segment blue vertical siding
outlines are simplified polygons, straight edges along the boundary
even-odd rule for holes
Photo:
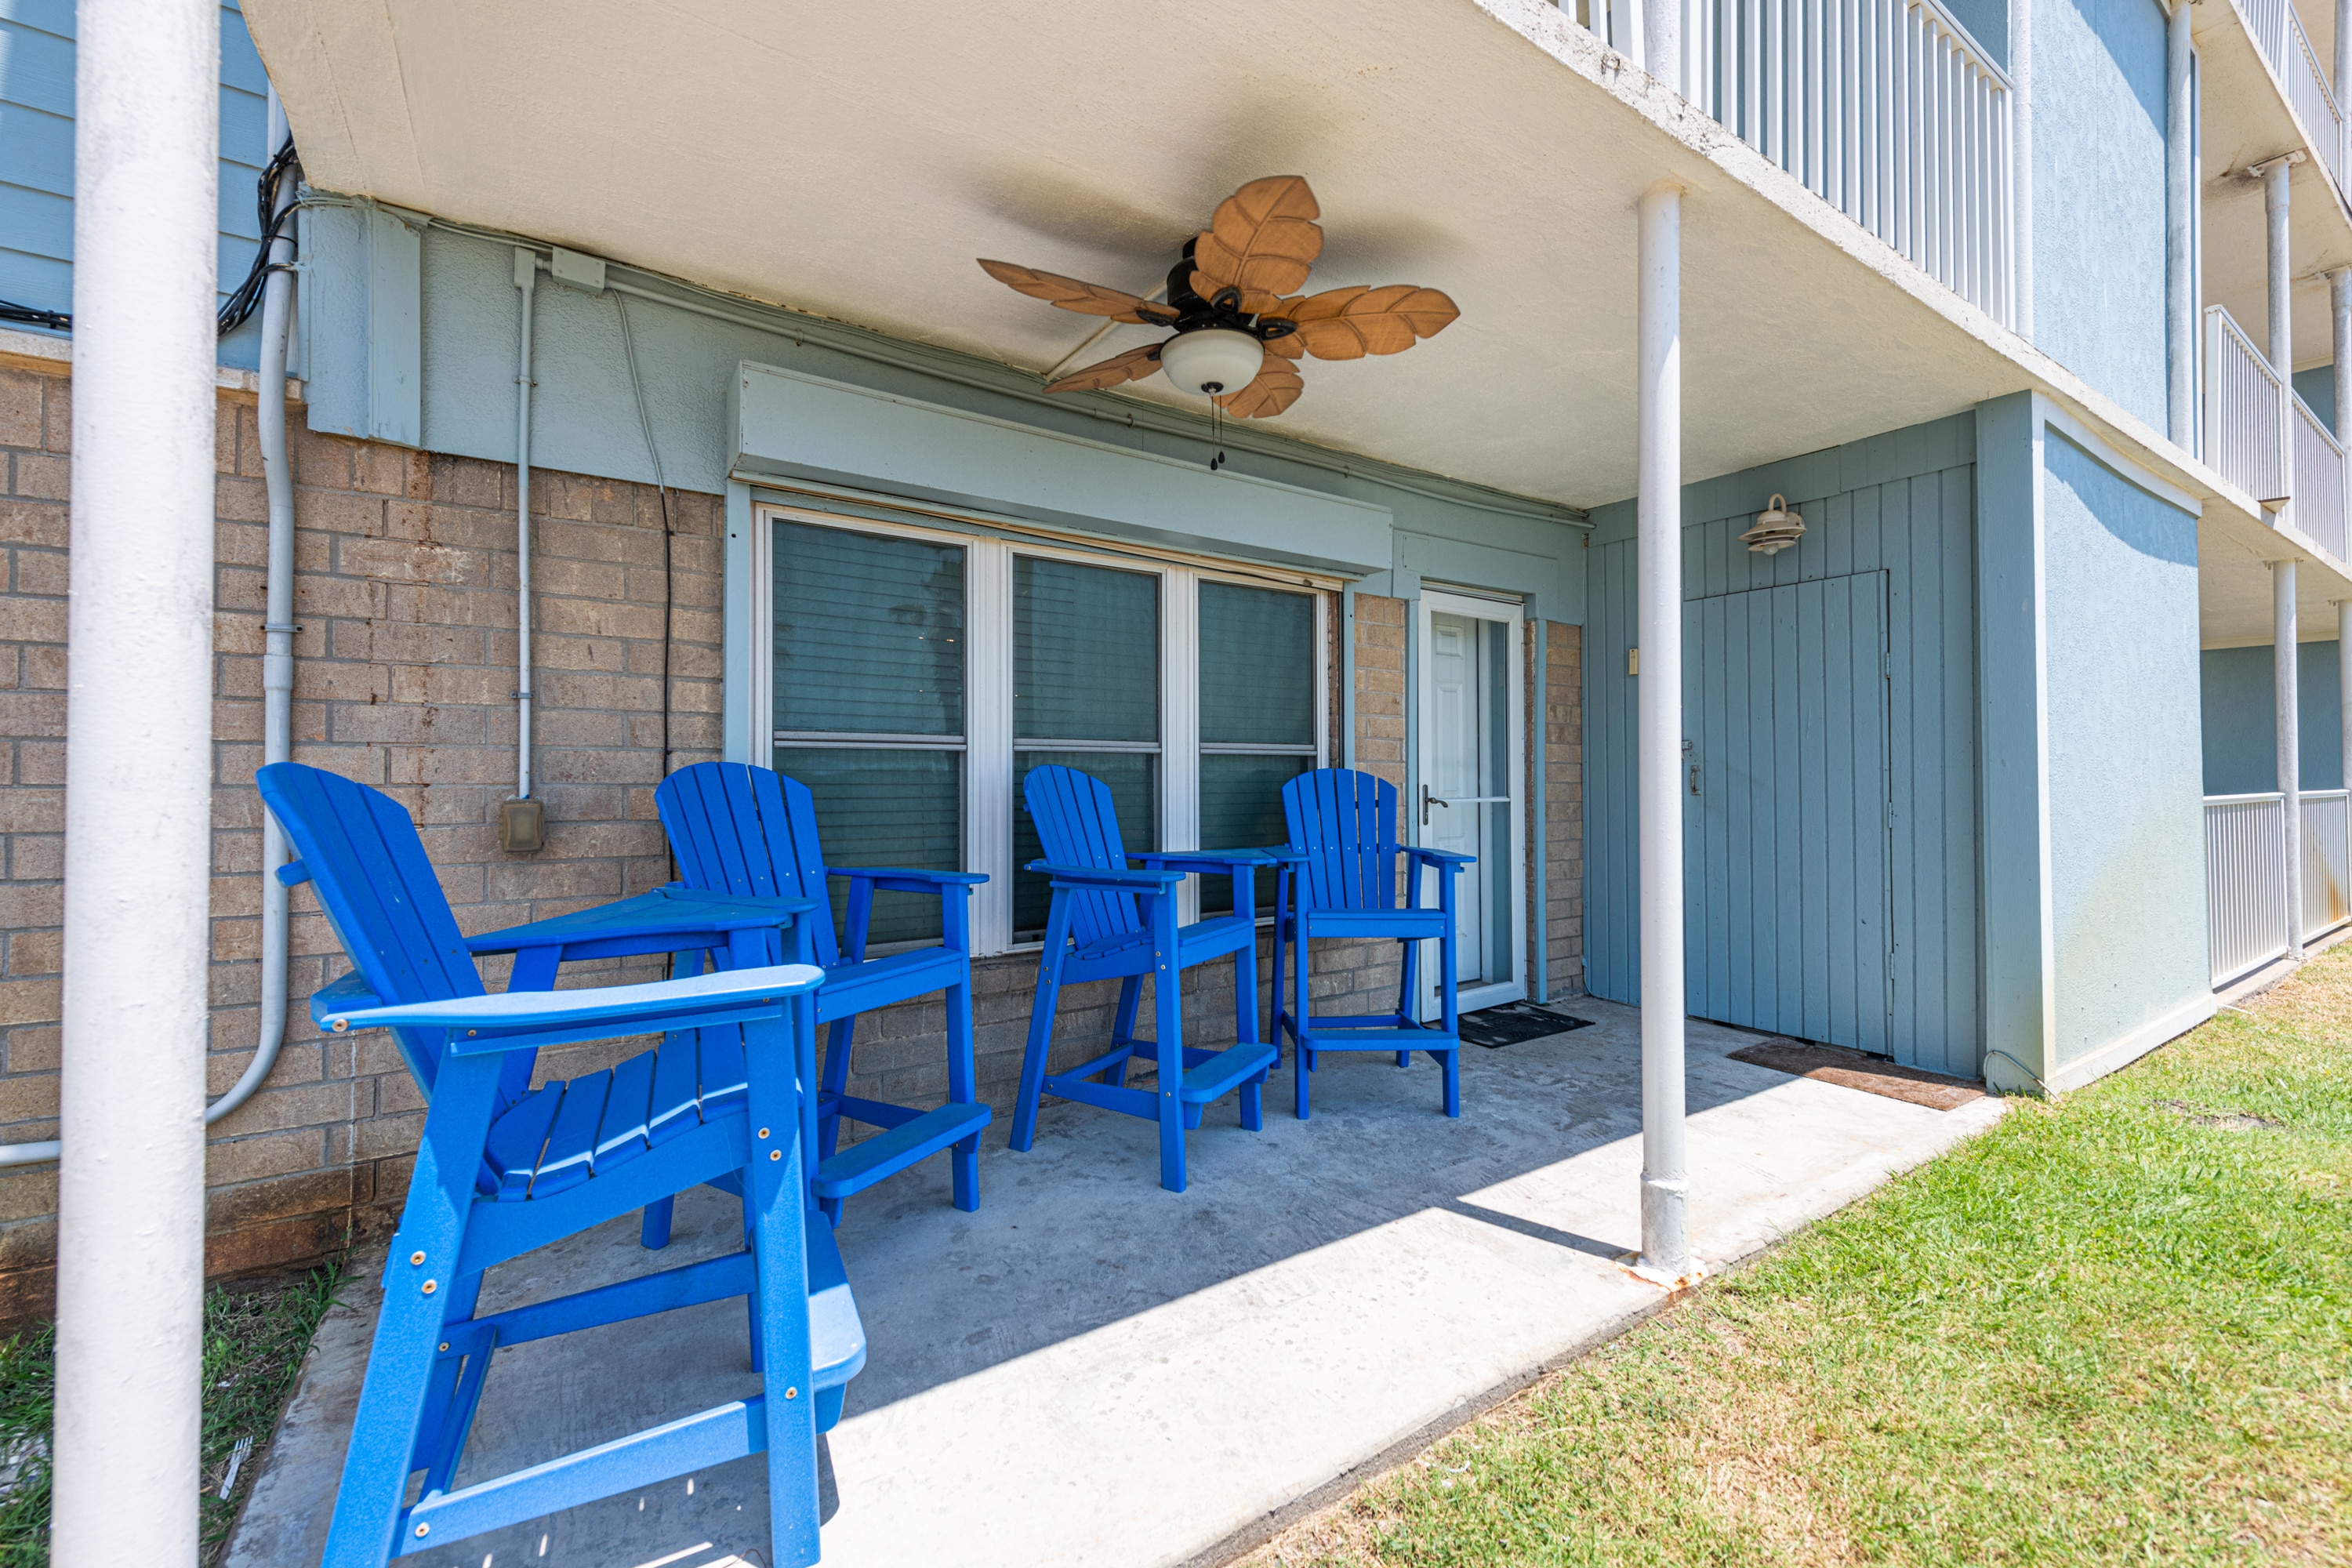
[[[2267,793],[2278,788],[2273,647],[2265,646],[2205,650],[2200,655],[2203,786],[2206,795]],[[2305,642],[2298,647],[2298,691],[2300,787],[2308,791],[2343,788],[2338,643]]]
[[[1935,1070],[1976,1074],[1980,1031],[1978,947],[1973,422],[1965,416],[1685,488],[1685,600],[1884,573],[1886,588],[1886,890],[1890,966],[1883,1033],[1854,1023],[1849,1042]],[[1638,880],[1633,743],[1635,679],[1625,673],[1633,637],[1633,504],[1597,510],[1588,589],[1586,709],[1588,986],[1599,996],[1639,1002]],[[1825,1007],[1834,971],[1811,975],[1800,943],[1778,942],[1760,919],[1742,981],[1730,975],[1735,954],[1723,954],[1728,994],[1755,1010],[1759,985],[1801,998],[1816,986]],[[1798,769],[1802,734],[1796,744],[1771,750],[1777,777],[1747,803],[1751,832],[1803,843],[1808,809],[1823,837],[1834,801],[1806,801]],[[1751,616],[1748,646],[1712,651],[1685,640],[1693,681],[1748,681],[1750,724],[1767,722],[1758,691],[1770,689],[1780,627],[1766,633]],[[1787,878],[1762,888],[1754,868],[1727,868],[1727,886],[1691,886],[1688,898],[1772,905],[1772,924],[1800,934],[1808,921],[1859,920],[1824,898],[1813,908]],[[1749,553],[1737,538],[1775,489],[1804,516],[1809,532],[1798,546],[1769,558]]]
[[[2312,414],[2333,432],[2335,426],[2334,367],[2332,363],[2294,372],[2292,377],[2293,388]]]
[[[0,298],[38,309],[71,310],[75,10],[72,0],[0,0]],[[244,279],[259,241],[254,189],[266,152],[268,79],[236,4],[232,0],[221,8],[220,170],[219,268],[225,292]],[[221,346],[222,362],[249,369],[257,361],[257,328],[250,323]]]

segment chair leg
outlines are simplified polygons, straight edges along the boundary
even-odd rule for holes
[[[667,1197],[646,1206],[642,1213],[640,1245],[649,1250],[659,1250],[666,1247],[671,1239],[675,1202],[674,1198]]]
[[[1186,1184],[1183,1113],[1180,1096],[1183,1069],[1181,1006],[1181,977],[1174,961],[1176,944],[1172,931],[1160,941],[1163,955],[1156,964],[1153,974],[1161,1181],[1162,1189],[1174,1193],[1184,1192]],[[1157,901],[1166,903],[1171,900],[1164,896]]]
[[[1051,905],[1013,1118],[1009,1142],[1011,1149],[1026,1152],[1033,1145],[1044,1078],[1058,999],[1061,963],[1066,945],[1069,919],[1067,894],[1057,889]]]
[[[1124,1046],[1131,1048],[1135,1046],[1134,1030],[1139,1007],[1141,980],[1140,976],[1130,976],[1122,981],[1113,1029],[1112,1041],[1114,1047]],[[1102,1075],[1110,1087],[1124,1087],[1130,1057],[1122,1057]]]
[[[1297,933],[1294,1055],[1295,1117],[1302,1121],[1310,1119],[1310,1076],[1314,1068],[1315,1054],[1309,1043],[1309,1012],[1310,952],[1307,929],[1302,913]]]
[[[845,1092],[851,1068],[856,1015],[835,1021],[828,1026],[822,1079],[824,1092],[836,1105]],[[837,1110],[820,1119],[818,1159],[830,1159],[837,1151],[841,1118]]]
[[[967,966],[965,981],[946,990],[946,1019],[949,1063],[949,1100],[955,1104],[976,1103],[976,1065],[972,1026],[971,988]],[[953,1146],[950,1158],[953,1205],[959,1211],[975,1212],[978,1206],[978,1158],[981,1135],[976,1132]]]
[[[1460,1051],[1456,1048],[1439,1053],[1444,1071],[1444,1112],[1450,1118],[1460,1118],[1459,1064]]]
[[[762,1411],[766,1434],[772,1560],[777,1568],[806,1568],[819,1561],[819,1513],[814,1390],[807,1385],[812,1358],[806,1297],[804,1135],[799,1129],[792,1075],[782,1068],[781,1026],[748,1025],[747,1057],[751,1058],[749,1107],[754,1124],[775,1129],[775,1139],[755,1140],[744,1183],[751,1222],[758,1296],[777,1310],[761,1314],[756,1324],[763,1372]]]
[[[763,1373],[765,1367],[763,1333],[761,1325],[760,1277],[756,1268],[758,1235],[755,1224],[751,1184],[748,1177],[743,1182],[741,1210],[745,1250],[755,1253],[755,1268],[752,1288],[746,1297],[751,1370],[756,1374]]]

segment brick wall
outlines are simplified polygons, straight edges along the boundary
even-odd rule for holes
[[[1534,956],[1546,966],[1551,997],[1580,995],[1585,992],[1582,932],[1584,882],[1582,763],[1581,626],[1546,621],[1546,647],[1529,652],[1546,658],[1545,711],[1536,718],[1545,740],[1542,757],[1549,874],[1541,895],[1546,899],[1545,952]],[[1535,682],[1529,679],[1526,689],[1531,710],[1535,702]],[[1529,768],[1539,765],[1530,748]]]
[[[548,846],[527,858],[497,849],[494,807],[514,789],[515,479],[510,467],[308,434],[297,414],[295,441],[298,658],[293,721],[296,758],[386,790],[414,814],[463,929],[474,932],[601,903],[652,888],[671,874],[652,798],[662,770],[666,679],[672,766],[719,754],[721,522],[718,498],[533,470],[536,790],[548,808]],[[63,363],[0,363],[0,1142],[53,1138],[56,1129],[70,384]],[[309,889],[293,892],[288,1040],[266,1087],[210,1131],[208,1268],[221,1275],[310,1260],[384,1217],[403,1199],[423,1103],[386,1036],[322,1039],[308,1024],[307,996],[346,967]],[[249,783],[260,753],[266,514],[252,394],[223,393],[219,404],[211,1092],[226,1090],[250,1061],[259,1024],[259,805]],[[1359,764],[1403,784],[1405,603],[1357,595],[1354,691]],[[945,1095],[943,1008],[930,999],[861,1019],[853,1093],[923,1104]],[[0,1322],[47,1310],[55,1237],[55,1168],[37,1167],[0,1175]],[[1009,1110],[1025,1039],[1036,958],[1011,953],[975,965],[975,1019],[982,1095]],[[1318,1005],[1394,995],[1392,945],[1318,945],[1312,984]],[[1109,1033],[1115,985],[1067,991],[1055,1033],[1056,1067],[1098,1051]],[[1186,973],[1186,1034],[1202,1044],[1231,1038],[1233,965],[1218,962]],[[1556,737],[1576,740],[1575,627],[1555,629],[1552,720]],[[541,1078],[589,1071],[632,1047],[609,1043],[542,1057]],[[1577,937],[1561,914],[1560,857],[1581,849],[1555,826],[1555,989]],[[567,984],[656,977],[658,960],[566,970]],[[1573,824],[1575,768],[1554,746],[1554,818]],[[1261,1008],[1272,976],[1260,942]]]

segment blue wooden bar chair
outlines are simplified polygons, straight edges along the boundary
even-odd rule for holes
[[[951,1151],[952,1203],[962,1211],[977,1210],[978,1145],[992,1112],[977,1096],[971,991],[970,893],[986,876],[969,872],[830,867],[823,856],[812,792],[798,781],[767,768],[709,761],[673,773],[656,790],[656,807],[686,888],[754,897],[800,897],[816,900],[805,920],[810,959],[825,972],[815,999],[815,1021],[828,1034],[816,1113],[818,1158],[812,1190],[836,1224],[844,1199],[943,1151]],[[943,991],[946,1003],[948,1100],[926,1110],[848,1095],[856,1017],[865,1011]],[[869,959],[865,955],[875,891],[899,889],[940,898],[943,936],[940,943]],[[831,877],[848,879],[845,939],[837,935],[828,893]],[[844,1119],[880,1129],[879,1134],[840,1151],[840,1123]],[[647,1215],[647,1245],[667,1236],[667,1211]],[[775,963],[787,956],[778,937],[760,962]]]
[[[1254,876],[1268,858],[1257,850],[1131,854],[1124,852],[1108,787],[1097,778],[1060,765],[1040,765],[1027,773],[1023,792],[1046,858],[1027,868],[1051,877],[1051,902],[1010,1145],[1020,1152],[1033,1146],[1041,1092],[1157,1121],[1163,1189],[1181,1193],[1186,1186],[1184,1131],[1200,1125],[1202,1108],[1238,1088],[1241,1125],[1253,1131],[1262,1128],[1261,1089],[1278,1050],[1258,1041]],[[1059,1074],[1045,1072],[1060,987],[1106,978],[1122,980],[1110,1050]],[[1181,1046],[1181,970],[1230,953],[1235,956],[1237,1044],[1221,1051]],[[1179,926],[1176,896],[1186,873],[1228,876],[1234,894],[1232,913]],[[1142,978],[1153,979],[1155,1038],[1134,1038]],[[1155,1063],[1158,1082],[1150,1092],[1125,1085],[1126,1064],[1136,1058]]]
[[[1295,776],[1281,790],[1289,845],[1268,852],[1280,862],[1272,953],[1276,1039],[1287,1033],[1293,1041],[1296,1115],[1309,1117],[1309,1080],[1321,1050],[1393,1051],[1400,1068],[1408,1065],[1412,1050],[1425,1051],[1442,1065],[1445,1115],[1460,1115],[1454,879],[1475,857],[1399,844],[1396,830],[1398,791],[1370,773],[1323,768]],[[1402,947],[1398,1004],[1393,1013],[1315,1017],[1309,1012],[1309,942],[1315,938],[1395,938]],[[1416,1019],[1417,968],[1421,942],[1438,942],[1440,1017],[1434,1026]],[[1437,873],[1437,903],[1421,904],[1423,868]],[[1286,1004],[1286,955],[1296,946],[1295,995]],[[1405,901],[1398,903],[1399,857],[1407,863]]]
[[[289,887],[309,880],[355,969],[313,998],[312,1016],[330,1033],[388,1026],[429,1106],[409,1192],[385,1268],[384,1296],[323,1559],[330,1568],[373,1568],[415,1552],[765,1450],[775,1563],[803,1566],[818,1561],[817,1435],[838,1420],[845,1384],[865,1363],[865,1337],[829,1227],[806,1200],[801,1088],[813,1069],[813,1045],[793,1022],[822,974],[812,966],[751,963],[794,908],[730,900],[717,916],[669,910],[658,940],[730,948],[744,961],[730,973],[594,990],[486,992],[407,812],[384,795],[310,767],[280,763],[260,770],[259,792],[299,857],[278,874]],[[522,1342],[735,1296],[750,1299],[765,1392],[509,1474],[452,1489],[494,1352]],[[746,1250],[488,1316],[474,1315],[484,1271],[491,1266],[705,1183],[738,1194],[747,1212]],[[530,1089],[532,1060],[541,1046],[661,1033],[663,1044],[604,1072]]]

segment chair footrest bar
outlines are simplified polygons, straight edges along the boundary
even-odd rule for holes
[[[1104,1085],[1068,1076],[1055,1075],[1044,1078],[1042,1087],[1045,1093],[1155,1121],[1159,1116],[1158,1097],[1154,1092],[1138,1089]]]
[[[745,1250],[475,1320],[473,1329],[494,1332],[501,1347],[750,1293],[754,1287],[755,1270],[753,1256]],[[465,1325],[452,1324],[443,1331],[449,1335]]]
[[[922,1114],[820,1163],[813,1189],[817,1197],[828,1199],[846,1197],[983,1130],[992,1118],[991,1108],[983,1104],[950,1103]]]
[[[404,1511],[394,1539],[395,1554],[408,1555],[482,1532],[718,1465],[766,1449],[763,1396],[753,1396],[451,1492],[433,1494]]]
[[[1183,1073],[1178,1098],[1188,1103],[1206,1103],[1218,1099],[1246,1079],[1267,1069],[1277,1060],[1278,1051],[1272,1044],[1241,1044],[1218,1053]]]
[[[844,1095],[821,1100],[819,1116],[837,1115],[859,1123],[888,1130],[904,1126],[927,1113],[914,1109]]]

